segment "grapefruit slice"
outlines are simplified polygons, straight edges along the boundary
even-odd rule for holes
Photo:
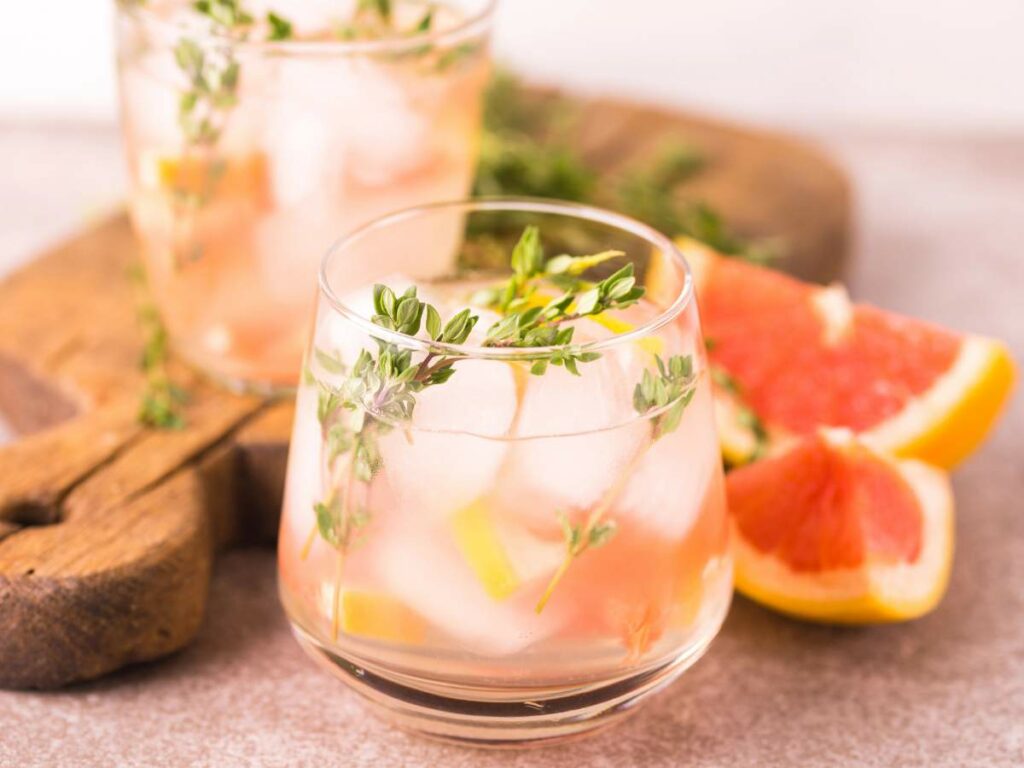
[[[346,590],[341,594],[340,619],[341,628],[344,633],[371,639],[413,645],[422,643],[427,633],[427,626],[425,620],[397,599],[383,593],[355,590]]]
[[[1015,367],[1005,346],[997,341],[953,332],[927,323],[851,302],[842,286],[821,287],[799,281],[772,270],[722,256],[689,240],[681,244],[692,267],[711,364],[727,375],[731,391],[719,391],[719,399],[740,401],[752,411],[773,450],[783,449],[789,438],[811,435],[821,427],[843,427],[857,432],[861,440],[901,457],[917,458],[950,469],[969,455],[984,439],[1007,400],[1015,379]],[[749,413],[746,436],[732,413],[719,416],[726,457],[734,464],[758,457],[751,452]],[[647,283],[665,281],[666,269],[651,270]]]
[[[919,461],[894,459],[857,441],[849,431],[823,430],[792,445],[788,451],[736,469],[727,476],[726,484],[735,537],[736,588],[751,599],[787,614],[806,619],[834,623],[873,623],[913,619],[931,610],[942,599],[948,580],[953,548],[953,501],[947,474]]]
[[[270,201],[269,173],[265,156],[259,153],[222,157],[204,152],[188,154],[163,154],[156,152],[147,152],[140,155],[140,176],[142,184],[147,188],[202,199],[214,197],[251,200],[260,205],[268,205]]]
[[[496,601],[506,600],[526,584],[553,573],[564,557],[564,543],[560,540],[544,540],[494,517],[483,501],[477,500],[455,514],[451,519],[451,528],[457,548],[489,597]]]

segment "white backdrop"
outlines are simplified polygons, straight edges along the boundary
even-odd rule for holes
[[[498,56],[537,78],[593,90],[621,93],[780,124],[853,123],[1024,131],[1024,0],[505,0],[499,15]],[[110,119],[115,114],[109,15],[113,0],[52,0],[48,3],[4,1],[4,22],[0,31],[0,118],[79,117]]]

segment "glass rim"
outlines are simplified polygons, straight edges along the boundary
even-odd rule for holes
[[[200,43],[228,44],[237,51],[252,51],[276,55],[305,56],[344,56],[356,54],[401,53],[420,48],[426,44],[446,46],[455,45],[468,38],[480,36],[489,30],[494,12],[499,0],[483,0],[482,8],[451,27],[442,30],[420,32],[400,37],[363,40],[319,40],[313,41],[291,40],[238,40],[214,28],[164,19],[145,3],[115,2],[117,13],[132,18],[141,25],[151,27],[163,35],[186,35]]]
[[[669,238],[652,227],[626,215],[586,204],[550,199],[520,196],[499,196],[436,202],[405,208],[382,216],[360,227],[336,241],[323,255],[318,276],[319,290],[334,311],[357,326],[372,338],[397,344],[406,349],[468,359],[523,361],[536,360],[568,347],[585,352],[600,352],[643,340],[675,319],[690,305],[694,295],[694,280],[691,266],[681,251]],[[572,217],[610,226],[645,240],[673,260],[682,271],[683,282],[671,304],[659,312],[656,317],[627,331],[601,339],[587,342],[524,348],[514,347],[486,347],[476,344],[455,344],[420,338],[382,327],[345,304],[332,288],[328,274],[329,266],[348,248],[371,233],[431,212],[462,209],[466,213],[486,211],[548,214]]]

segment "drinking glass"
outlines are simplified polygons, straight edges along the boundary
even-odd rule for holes
[[[201,13],[187,0],[120,1],[116,18],[122,124],[130,177],[130,209],[152,291],[174,347],[186,361],[235,389],[265,392],[294,387],[308,329],[318,258],[337,236],[389,211],[434,200],[462,197],[469,192],[479,140],[482,92],[489,75],[489,35],[494,0],[392,0],[386,3],[210,0]],[[389,23],[370,15],[387,10]]]
[[[671,241],[636,220],[577,204],[521,199],[485,200],[426,205],[388,215],[341,240],[323,258],[316,316],[297,399],[279,541],[279,588],[287,614],[301,645],[389,719],[402,726],[442,738],[492,745],[555,739],[611,722],[697,661],[717,632],[731,600],[732,578],[722,474],[708,369],[689,268]],[[510,276],[508,254],[520,233],[534,225],[547,255],[622,251],[582,275],[580,287],[630,263],[647,293],[630,308],[575,319],[572,346],[536,348],[485,345],[489,328],[503,317],[487,300]],[[466,308],[479,318],[465,340],[425,318],[417,336],[396,331],[379,313],[386,294],[374,285],[386,285],[397,302],[412,294],[436,307],[442,324]],[[529,299],[540,305],[558,296],[566,282],[541,279]],[[449,377],[423,389],[407,386],[447,367]],[[576,369],[550,362],[574,356]]]

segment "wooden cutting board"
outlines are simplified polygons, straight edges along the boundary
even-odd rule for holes
[[[0,410],[22,438],[0,449],[0,687],[50,688],[103,675],[127,664],[158,658],[190,642],[202,620],[213,558],[218,551],[241,544],[271,544],[275,538],[292,404],[230,395],[173,363],[172,374],[191,391],[185,430],[147,431],[135,421],[143,381],[138,365],[142,342],[129,270],[137,261],[136,245],[123,213],[79,234],[0,283]],[[784,267],[801,276],[825,280],[838,276],[850,242],[850,195],[845,177],[824,155],[795,140],[699,118],[605,101],[582,102],[576,145],[610,180],[623,168],[650,156],[669,136],[691,143],[711,158],[709,169],[684,192],[717,208],[741,235],[776,238],[784,246]]]

